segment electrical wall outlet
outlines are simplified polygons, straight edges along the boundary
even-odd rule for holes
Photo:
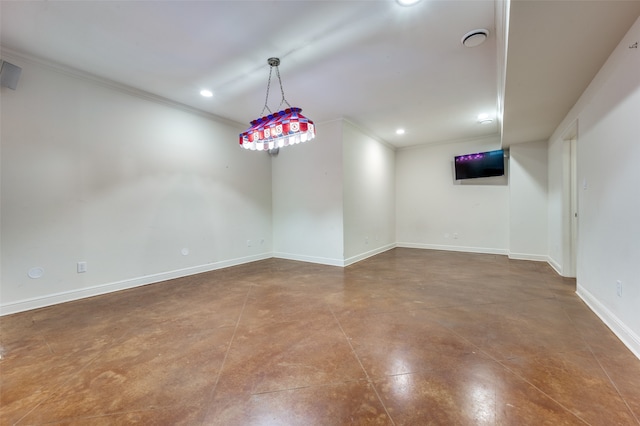
[[[77,273],[83,273],[87,272],[87,262],[83,261],[79,262],[77,262]]]
[[[618,297],[622,297],[622,282],[619,280],[617,280],[616,283],[616,289],[617,295]]]

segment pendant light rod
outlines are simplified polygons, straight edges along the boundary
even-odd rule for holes
[[[279,71],[280,59],[276,57],[271,57],[266,61],[270,66],[270,70],[266,92],[265,103],[261,112],[260,116],[264,115],[265,110],[272,114],[271,110],[268,106],[268,102],[270,90],[270,86],[273,69],[275,67],[276,71],[276,75],[278,79],[282,97],[278,109],[282,108],[283,104],[285,104],[290,108],[292,107],[285,98],[285,96]]]

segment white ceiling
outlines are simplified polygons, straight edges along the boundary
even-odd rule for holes
[[[547,140],[575,103],[631,26],[640,17],[640,0],[623,1],[607,0],[596,1],[586,0],[558,1],[536,0],[516,0],[511,2],[510,27],[508,46],[506,86],[504,104],[503,145],[531,141]]]
[[[480,138],[499,134],[504,61],[497,33],[504,21],[496,22],[496,11],[503,4],[485,0],[424,0],[412,7],[399,6],[394,0],[328,1],[88,1],[0,2],[1,24],[0,43],[5,50],[52,61],[247,125],[262,112],[269,69],[266,59],[274,55],[282,60],[280,68],[286,99],[316,123],[345,118],[396,147]],[[550,1],[512,0],[503,112],[505,144],[547,139],[640,13],[640,0]],[[463,47],[460,40],[467,31],[485,27],[491,33],[486,43],[474,48]],[[269,107],[275,111],[279,108],[280,95],[276,80],[272,85]],[[479,124],[476,117],[482,111],[499,117],[492,124]],[[206,99],[198,94],[203,87],[213,90],[214,97]],[[406,134],[398,137],[394,130],[405,127]]]

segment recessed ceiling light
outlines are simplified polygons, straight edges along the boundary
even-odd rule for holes
[[[209,90],[205,89],[202,89],[200,92],[200,94],[204,97],[211,97],[213,96],[213,92]]]
[[[396,130],[396,134],[398,135],[402,135],[405,134],[405,130],[401,128],[400,128]]]
[[[464,46],[469,48],[478,46],[484,42],[487,38],[489,34],[489,31],[485,29],[477,29],[469,32],[465,34],[462,38],[461,42]]]
[[[422,0],[396,0],[398,4],[402,5],[403,6],[409,6],[414,5],[420,1]]]
[[[478,115],[477,119],[479,123],[483,124],[488,123],[490,123],[494,120],[486,113],[482,113]]]

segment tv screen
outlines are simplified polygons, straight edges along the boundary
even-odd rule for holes
[[[454,160],[455,168],[455,179],[457,180],[496,176],[504,176],[504,150],[497,150],[492,151],[456,156]]]

